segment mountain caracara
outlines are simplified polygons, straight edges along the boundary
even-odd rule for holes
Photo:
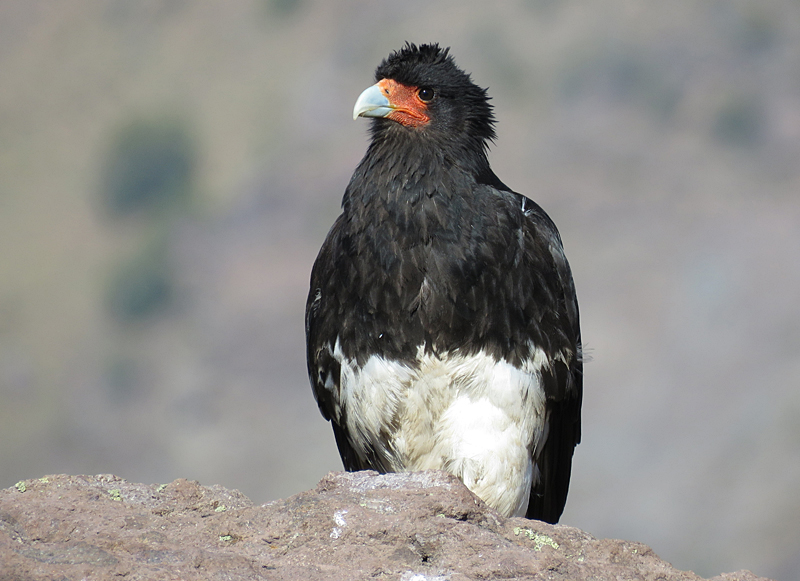
[[[307,360],[312,387],[322,415],[331,422],[344,467],[350,471],[369,469],[385,472],[443,469],[459,477],[471,490],[500,513],[557,522],[566,501],[573,451],[580,438],[582,363],[578,308],[572,277],[556,226],[537,204],[503,184],[490,167],[487,156],[488,143],[495,137],[493,113],[485,90],[475,85],[440,46],[407,44],[378,65],[375,84],[362,93],[355,104],[354,117],[372,117],[370,145],[345,190],[340,217],[334,223],[314,263],[306,312]]]

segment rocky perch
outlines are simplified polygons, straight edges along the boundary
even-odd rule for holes
[[[180,479],[165,485],[134,484],[114,476],[52,476],[20,482],[14,487],[0,491],[0,581],[53,581],[109,579],[146,580],[327,580],[396,579],[404,581],[456,581],[470,579],[525,579],[572,580],[623,579],[699,581],[697,574],[676,570],[641,543],[595,538],[579,529],[518,518],[502,518],[466,489],[458,479],[441,472],[379,475],[373,472],[328,474],[315,489],[257,507],[240,492]],[[746,571],[715,576],[714,581],[755,581],[762,579]]]

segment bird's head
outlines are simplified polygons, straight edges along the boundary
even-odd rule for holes
[[[436,44],[415,45],[407,42],[404,47],[390,55],[377,67],[375,75],[377,83],[363,91],[357,100],[353,114],[354,118],[367,117],[376,119],[374,131],[379,134],[384,130],[393,131],[402,127],[409,131],[432,137],[439,136],[447,140],[453,139],[477,146],[483,151],[495,137],[493,113],[486,90],[472,82],[470,75],[458,68],[447,48],[441,48]]]

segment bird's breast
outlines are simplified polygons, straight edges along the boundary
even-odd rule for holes
[[[359,218],[347,223],[355,225],[343,238],[337,265],[330,280],[322,283],[331,289],[322,296],[336,302],[344,324],[343,346],[348,353],[382,353],[394,358],[410,359],[419,344],[440,353],[468,346],[488,349],[496,358],[511,357],[516,363],[529,354],[526,345],[531,317],[524,311],[529,302],[531,271],[519,263],[520,245],[516,232],[509,224],[507,208],[489,196],[468,197],[469,191],[449,198],[434,189],[432,194],[425,193],[416,197],[371,197],[347,208]]]

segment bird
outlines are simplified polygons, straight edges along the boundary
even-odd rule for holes
[[[583,363],[578,304],[571,272],[556,225],[537,203],[507,187],[490,168],[487,151],[496,138],[494,112],[487,92],[457,65],[448,47],[407,42],[383,60],[375,71],[375,83],[357,97],[352,117],[371,119],[369,146],[346,187],[338,217],[327,234],[312,268],[305,320],[308,375],[322,416],[329,421],[346,471],[375,470],[380,473],[443,470],[456,476],[476,495],[503,516],[517,516],[557,523],[566,503],[574,449],[580,441]]]

